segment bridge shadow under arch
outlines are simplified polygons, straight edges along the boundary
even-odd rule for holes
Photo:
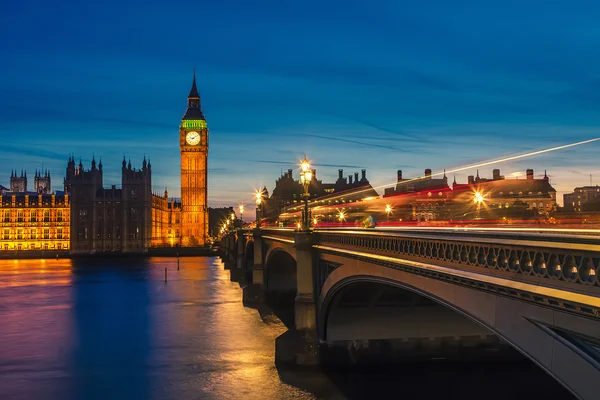
[[[297,269],[296,260],[287,251],[275,249],[268,257],[265,267],[265,296],[266,304],[281,321],[290,329],[294,327],[295,307],[294,301],[297,294]]]
[[[327,345],[323,347],[322,358],[326,372],[349,399],[362,398],[376,394],[367,388],[374,388],[377,393],[396,388],[399,397],[411,396],[447,398],[532,398],[571,399],[573,395],[545,371],[520,353],[485,325],[429,294],[405,287],[399,282],[361,276],[341,281],[330,289],[323,301],[319,323],[319,335]],[[436,385],[430,385],[433,376]]]

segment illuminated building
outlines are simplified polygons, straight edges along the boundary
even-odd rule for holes
[[[597,186],[590,186],[576,187],[572,193],[565,194],[563,195],[564,203],[564,210],[570,212],[583,212],[600,211],[600,186],[596,185]]]
[[[201,246],[207,242],[208,236],[207,189],[208,130],[205,118],[201,110],[200,97],[196,85],[195,72],[192,87],[188,96],[188,104],[186,112],[181,121],[180,130],[181,176],[181,246]]]
[[[0,204],[0,251],[19,251],[46,250],[50,251],[63,250],[68,250],[70,245],[70,204],[69,195],[64,192],[59,192],[47,194],[23,191],[17,192],[2,192]],[[26,189],[26,184],[23,179],[13,187],[17,189]],[[14,182],[11,178],[11,187]],[[24,179],[27,174],[23,174]]]
[[[181,246],[181,203],[173,198],[169,199],[167,190],[164,191],[164,196],[152,195],[152,238],[151,243],[152,247],[177,247]]]
[[[492,212],[496,209],[496,214],[503,214],[498,210],[507,209],[517,206],[532,213],[547,214],[556,210],[556,191],[551,185],[548,177],[545,172],[543,178],[535,179],[533,169],[527,169],[525,179],[507,179],[501,175],[499,169],[494,169],[492,179],[480,178],[478,172],[476,176],[468,176],[468,184],[453,184],[453,197],[455,202],[466,204],[471,204],[474,192],[480,192],[484,197],[486,211]]]

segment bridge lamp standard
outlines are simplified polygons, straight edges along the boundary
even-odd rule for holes
[[[300,179],[304,189],[304,208],[302,216],[302,220],[301,229],[305,231],[310,230],[310,215],[308,207],[308,200],[310,196],[309,191],[309,186],[312,179],[312,172],[310,163],[307,159],[305,155],[301,163]]]
[[[338,214],[338,218],[340,222],[343,222],[344,221],[346,216],[345,215],[344,211],[342,210],[340,210]]]
[[[263,192],[258,190],[255,194],[255,199],[257,207],[256,208],[256,228],[260,228],[261,224],[261,220],[262,208],[261,208],[263,196]]]
[[[243,219],[244,205],[242,204],[239,205],[240,219],[242,222],[243,224]]]
[[[387,217],[388,222],[389,222],[389,218],[391,213],[392,213],[392,208],[390,204],[386,204],[385,209],[385,210]]]
[[[477,191],[474,193],[473,202],[476,204],[477,208],[477,215],[476,219],[480,219],[481,218],[480,215],[481,205],[484,201],[484,197],[481,192]]]

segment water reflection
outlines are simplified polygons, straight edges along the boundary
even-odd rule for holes
[[[0,261],[0,385],[4,398],[69,399],[260,398],[315,398],[311,394],[281,381],[274,366],[274,339],[287,328],[276,319],[264,324],[257,311],[242,307],[240,286],[232,282],[219,260],[212,258],[181,258],[178,272],[176,259],[156,258],[152,259],[87,260]],[[165,266],[168,270],[168,282],[163,281]]]
[[[530,363],[502,365],[413,364],[392,369],[333,369],[324,373],[277,370],[274,365],[275,338],[288,329],[270,308],[253,309],[243,307],[240,286],[230,281],[228,272],[217,258],[181,258],[178,272],[176,258],[84,260],[86,261],[52,260],[0,261],[0,386],[2,399],[239,399],[285,399],[438,398],[568,398],[568,394],[555,382]],[[164,269],[168,268],[168,282],[164,281]]]
[[[0,262],[0,387],[3,393],[3,398],[68,398],[70,391],[68,384],[70,367],[68,361],[74,339],[73,317],[71,311],[73,300],[71,287],[72,283],[72,264],[70,260],[11,260]]]

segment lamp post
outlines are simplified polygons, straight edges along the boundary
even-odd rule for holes
[[[262,198],[263,194],[262,191],[257,191],[255,195],[256,203],[257,207],[256,208],[256,227],[260,229],[261,223],[261,208]]]
[[[240,215],[240,219],[242,222],[243,224],[243,216],[244,206],[245,205],[241,204],[239,206]]]
[[[389,223],[389,218],[392,211],[392,208],[390,204],[386,204],[385,209],[385,211],[387,215],[387,220]]]
[[[310,215],[308,207],[308,200],[310,196],[309,191],[309,186],[312,179],[312,172],[310,164],[305,155],[301,165],[300,179],[304,189],[304,209],[302,217],[301,229],[305,231],[310,230],[311,223],[310,219]]]
[[[477,214],[476,219],[480,219],[480,213],[481,205],[484,200],[484,198],[482,194],[478,191],[474,194],[473,200],[477,207]]]

